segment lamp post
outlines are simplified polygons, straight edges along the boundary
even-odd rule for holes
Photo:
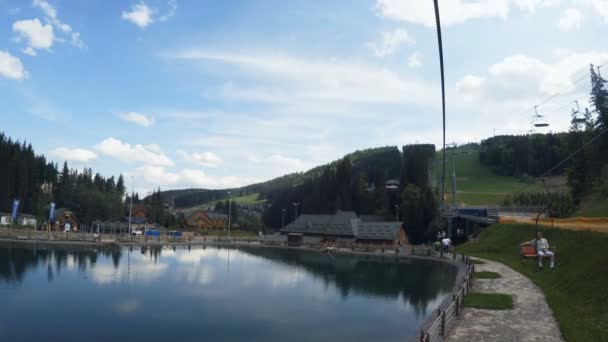
[[[399,219],[399,207],[396,203],[395,206],[394,206],[396,210],[396,220],[398,223]]]
[[[132,184],[131,190],[132,190],[130,198],[129,215],[129,221],[128,225],[129,229],[129,235],[132,236],[132,230],[131,226],[132,218],[132,210],[134,191],[134,179],[132,175],[131,178],[131,186]]]
[[[229,208],[228,217],[228,240],[231,241],[231,193],[232,192],[228,191],[228,210]]]
[[[295,202],[293,203],[294,207],[294,220],[297,219],[298,215],[297,214],[297,208],[300,204],[300,202]]]
[[[285,224],[284,222],[285,220],[285,216],[286,210],[284,207],[282,210],[282,223],[281,228],[283,228]]]

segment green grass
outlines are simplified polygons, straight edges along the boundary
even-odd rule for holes
[[[483,271],[479,272],[475,272],[474,277],[480,279],[496,279],[501,278],[501,275],[500,274],[496,272],[486,271]]]
[[[265,200],[258,200],[258,193],[253,194],[245,195],[242,196],[232,197],[231,200],[238,204],[245,205],[261,204],[265,203]],[[203,203],[189,209],[202,208],[214,208],[217,202],[226,202],[226,198],[221,200],[217,200]]]
[[[596,192],[591,194],[584,199],[581,203],[579,209],[574,216],[589,217],[608,217],[608,198],[604,197],[600,194]]]
[[[507,176],[502,176],[495,173],[488,167],[480,163],[479,158],[479,152],[474,151],[464,152],[461,150],[457,150],[454,159],[456,174],[456,195],[458,203],[469,205],[487,205],[501,204],[505,196],[521,188],[526,184],[513,177]],[[446,191],[451,193],[451,165],[451,158],[448,152],[446,164]],[[538,184],[531,184],[525,191],[538,192],[544,191],[542,185]],[[440,179],[440,167],[436,167],[438,178],[436,179]],[[438,161],[441,161],[439,153]]]
[[[526,260],[522,263],[519,258],[519,243],[533,239],[534,233],[534,225],[498,224],[488,228],[481,233],[479,242],[465,244],[456,248],[459,253],[502,262],[531,279],[543,291],[552,310],[560,326],[560,330],[567,341],[606,341],[608,328],[608,234],[602,233],[565,230],[546,228],[540,229],[551,245],[557,247],[557,270],[552,272],[547,270],[538,271],[535,260]]]
[[[512,295],[507,294],[493,293],[468,293],[464,299],[464,306],[467,307],[479,309],[496,310],[508,310],[513,309],[513,300]]]

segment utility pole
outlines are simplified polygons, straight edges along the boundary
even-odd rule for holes
[[[231,240],[231,193],[232,192],[228,191],[228,210],[229,208],[228,217],[228,238],[230,242]]]
[[[454,154],[456,147],[456,143],[452,143],[451,149],[452,169],[452,211],[451,209],[452,214],[449,218],[448,223],[448,238],[452,239],[452,221],[453,213],[456,209],[456,178],[455,165]]]
[[[396,203],[395,206],[394,206],[396,210],[396,221],[399,222],[399,207]]]
[[[131,178],[131,183],[132,187],[131,188],[132,192],[130,197],[129,216],[129,224],[128,222],[129,230],[129,235],[132,236],[132,230],[131,226],[132,218],[132,210],[134,191],[134,179],[132,175]]]
[[[300,202],[295,202],[293,203],[294,207],[294,220],[297,219],[298,215],[297,214],[297,208],[300,204]]]
[[[283,228],[285,224],[284,221],[285,223],[285,216],[286,210],[284,207],[282,210],[282,223],[281,228]]]

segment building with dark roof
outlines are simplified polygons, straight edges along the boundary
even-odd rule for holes
[[[183,212],[186,224],[189,228],[206,229],[223,229],[227,227],[228,223],[228,215],[220,213],[208,212],[198,209],[193,210],[189,210]]]
[[[387,244],[396,244],[407,243],[407,238],[401,222],[391,221],[367,221],[371,217],[366,217],[365,221],[360,218],[353,211],[339,211],[332,215],[324,214],[302,214],[293,222],[281,229],[281,234],[302,234],[307,237],[313,237],[320,242],[353,242]]]

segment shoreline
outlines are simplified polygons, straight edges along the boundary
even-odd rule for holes
[[[110,241],[64,240],[28,239],[5,237],[0,237],[0,246],[7,244],[31,247],[52,247],[86,249],[119,249],[133,247],[146,247],[175,248],[180,247],[189,248],[193,247],[240,248],[266,248],[288,250],[304,252],[320,252],[320,246],[301,246],[297,247],[282,245],[260,243],[260,239],[243,241],[219,241],[215,240],[203,241],[197,239],[190,241]],[[428,260],[450,264],[457,269],[457,274],[451,289],[438,306],[437,310],[443,310],[452,303],[452,295],[459,291],[467,272],[467,265],[464,261],[464,256],[457,257],[453,254],[438,253],[429,247],[407,245],[400,249],[399,253],[395,253],[395,249],[385,249],[382,253],[376,245],[368,251],[353,250],[344,248],[333,250],[329,254],[349,255],[370,258],[391,259],[395,261],[418,260]],[[436,320],[436,309],[427,314],[417,330],[426,329]],[[413,335],[407,341],[419,341],[419,336]],[[421,251],[416,254],[416,250]]]

